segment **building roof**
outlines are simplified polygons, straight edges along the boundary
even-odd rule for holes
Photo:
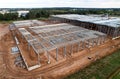
[[[106,25],[112,27],[120,27],[120,18],[114,17],[107,17],[109,16],[105,17],[107,16],[97,15],[85,15],[71,14],[64,14],[62,15],[52,15],[52,17],[64,18],[67,19],[80,21],[84,22],[88,22],[98,24]]]

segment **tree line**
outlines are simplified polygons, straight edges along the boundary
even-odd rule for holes
[[[18,13],[9,13],[1,14],[0,12],[0,20],[2,21],[3,20],[7,21],[12,20],[17,20],[18,18]]]
[[[28,14],[25,15],[27,16],[20,16],[19,18],[18,13],[14,12],[16,13],[10,13],[0,14],[0,20],[6,20],[4,21],[15,20],[21,20],[32,19],[43,18],[47,18],[51,15],[60,14],[85,14],[83,15],[90,14],[107,14],[113,16],[120,16],[120,9],[93,9],[95,8],[91,9],[77,8],[43,8],[39,9],[40,8],[36,9],[30,9]]]

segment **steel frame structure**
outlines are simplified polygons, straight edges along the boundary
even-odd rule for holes
[[[66,23],[71,23],[71,24],[86,28],[92,30],[94,30],[105,33],[109,36],[113,38],[120,37],[120,19],[119,19],[115,17],[108,18],[106,17],[96,16],[90,15],[92,16],[88,15],[82,15],[72,14],[74,15],[70,14],[72,15],[53,15],[51,16],[51,20],[54,20]]]
[[[106,42],[107,38],[106,34],[96,31],[86,29],[81,27],[68,24],[64,23],[59,23],[61,24],[56,24],[40,26],[28,27],[29,28],[23,27],[15,27],[18,28],[13,31],[14,35],[19,41],[21,45],[21,42],[25,49],[26,49],[30,52],[27,53],[30,53],[32,59],[33,58],[34,60],[34,54],[32,57],[31,52],[35,54],[35,56],[37,59],[37,65],[41,65],[41,60],[40,56],[42,53],[46,53],[44,54],[47,55],[48,63],[50,63],[51,62],[50,57],[50,53],[55,53],[51,51],[55,51],[56,53],[56,61],[60,60],[59,59],[59,49],[62,48],[63,48],[63,52],[62,53],[64,57],[66,57],[68,52],[71,56],[74,52],[75,49],[77,53],[78,52],[86,48],[94,47],[94,46],[102,44],[105,42]],[[69,45],[70,47],[69,53],[67,49],[67,48]],[[32,32],[36,34],[34,36],[32,33]]]
[[[64,48],[64,52],[63,53],[65,57],[66,55],[66,46],[71,45],[72,48],[70,49],[73,49],[73,45],[77,43],[78,45],[77,50],[79,50],[79,48],[84,49],[84,48],[88,48],[92,47],[96,45],[99,45],[105,42],[106,38],[106,34],[101,33],[96,31],[88,30],[84,28],[72,25],[66,24],[53,24],[55,25],[50,25],[42,26],[38,27],[38,26],[33,27],[29,27],[30,30],[36,33],[37,36],[36,37],[41,40],[41,39],[44,40],[39,42],[43,45],[43,46],[46,51],[46,52],[50,52],[51,51],[50,49],[54,49],[52,50],[56,49],[56,60],[58,60],[58,51],[59,53],[58,49],[62,47]],[[48,43],[52,45],[50,46],[48,45],[44,46],[46,45],[42,44],[46,42]],[[49,57],[48,60],[50,63]],[[73,50],[69,51],[72,52],[72,51]],[[49,49],[47,49],[48,47]]]

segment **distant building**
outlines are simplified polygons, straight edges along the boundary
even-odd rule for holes
[[[28,12],[29,14],[29,11],[24,11],[20,10],[22,11],[17,11],[19,17],[22,16],[26,16]]]
[[[0,12],[1,14],[10,13],[16,13],[17,12],[18,13],[18,17],[22,16],[26,16],[28,12],[29,14],[29,11],[22,10],[18,11],[11,11],[5,10],[1,10]]]
[[[1,10],[0,13],[2,14],[9,13],[9,11],[7,10]]]

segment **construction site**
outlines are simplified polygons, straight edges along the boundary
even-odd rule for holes
[[[85,15],[71,14],[64,14],[62,15],[53,15],[51,16],[51,20],[55,20],[57,21],[69,23],[75,25],[88,29],[97,31],[102,32],[106,34],[112,38],[115,38],[120,36],[120,18],[114,17],[110,17],[107,15]]]
[[[81,69],[87,66],[98,59],[99,59],[110,54],[119,49],[120,49],[120,24],[119,26],[120,19],[119,19],[115,17],[111,17],[96,15],[85,15],[69,14],[66,14],[62,15],[52,15],[49,21],[28,20],[20,21],[16,21],[9,25],[9,32],[5,34],[6,35],[1,37],[1,48],[3,52],[7,52],[3,55],[3,59],[8,59],[3,61],[7,62],[6,63],[6,70],[10,70],[9,71],[13,75],[9,77],[11,78],[20,79],[38,79],[36,78],[43,79],[60,79]]]

